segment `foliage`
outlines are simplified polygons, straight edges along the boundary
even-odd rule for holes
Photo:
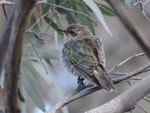
[[[41,22],[43,21],[56,31],[61,28],[62,28],[63,24],[61,20],[63,15],[65,15],[66,21],[67,19],[68,24],[75,23],[81,23],[89,27],[92,33],[95,34],[94,27],[95,24],[94,19],[92,21],[91,15],[95,14],[99,20],[104,26],[105,29],[110,33],[109,29],[106,24],[102,14],[103,14],[110,17],[115,16],[114,12],[107,6],[106,6],[102,4],[91,1],[92,5],[87,5],[89,4],[85,1],[77,0],[65,0],[67,1],[59,0],[50,0],[44,4],[40,4],[36,7],[35,8],[30,18],[30,22],[28,30],[28,37],[32,43],[30,42],[25,44],[24,48],[23,63],[22,73],[23,79],[22,78],[23,84],[23,85],[28,94],[39,108],[43,111],[44,111],[44,103],[41,98],[36,86],[36,82],[33,78],[37,76],[37,74],[43,78],[49,85],[53,85],[52,84],[56,87],[57,91],[57,95],[60,100],[63,96],[63,92],[58,83],[55,77],[49,69],[49,66],[52,66],[51,60],[59,60],[59,50],[49,45],[44,43],[45,39],[45,37],[39,36],[38,33],[42,33],[43,31],[41,30],[43,26]],[[59,31],[58,34],[62,36],[62,35]],[[47,33],[46,31],[45,34]]]
[[[96,20],[92,18],[93,15],[97,17],[97,18],[101,23],[109,34],[111,34],[111,33],[107,25],[103,16],[104,15],[112,17],[116,14],[107,6],[100,3],[94,2],[93,0],[89,1],[85,0],[53,0],[48,0],[47,2],[39,3],[34,9],[29,19],[30,21],[28,26],[27,35],[29,42],[25,43],[24,47],[24,51],[22,61],[22,81],[23,87],[34,102],[44,113],[45,109],[45,106],[43,100],[41,99],[40,92],[38,92],[38,89],[36,85],[35,77],[39,75],[42,78],[50,85],[52,85],[52,84],[56,87],[57,91],[57,97],[60,99],[64,98],[63,97],[63,92],[57,81],[55,76],[53,74],[49,68],[50,67],[52,66],[52,60],[59,60],[59,51],[56,47],[52,47],[52,46],[45,43],[45,40],[50,39],[50,37],[55,38],[56,43],[58,43],[57,40],[57,36],[61,36],[61,38],[63,34],[59,32],[57,32],[57,30],[62,28],[63,24],[62,19],[63,15],[68,24],[75,23],[81,23],[89,27],[92,33],[95,34],[94,26],[95,24],[96,26],[97,22]],[[53,36],[49,36],[52,34],[48,34],[48,29],[51,28],[55,31],[55,35]],[[46,30],[42,30],[44,29],[43,23],[49,26]],[[65,109],[62,111],[67,112]]]

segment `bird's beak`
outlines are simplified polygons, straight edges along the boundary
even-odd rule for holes
[[[66,41],[70,39],[68,35],[66,30],[58,29],[57,31],[65,33],[65,37],[64,40]]]
[[[56,31],[63,32],[65,33],[65,30],[59,29]]]

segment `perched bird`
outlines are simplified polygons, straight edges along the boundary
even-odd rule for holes
[[[103,46],[100,38],[92,35],[92,34],[89,29],[85,26],[80,24],[71,24],[65,29],[63,30],[59,30],[65,33],[66,37],[64,40],[64,44],[62,49],[61,52],[61,59],[67,70],[75,75],[77,75],[79,80],[87,79],[89,81],[95,85],[100,86],[105,89],[112,91],[116,90],[115,86],[114,85],[109,77],[105,68],[105,55],[103,50]]]

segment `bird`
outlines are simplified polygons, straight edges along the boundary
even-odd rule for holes
[[[66,36],[61,50],[61,60],[63,64],[69,72],[76,76],[78,76],[78,83],[79,83],[85,79],[87,80],[94,85],[102,87],[104,89],[111,91],[116,91],[116,88],[109,76],[106,70],[105,63],[105,55],[102,42],[100,37],[94,36],[91,32],[87,26],[81,24],[75,23],[67,26],[65,30],[60,29],[59,31],[63,32]],[[83,81],[82,84],[83,85],[84,85]]]

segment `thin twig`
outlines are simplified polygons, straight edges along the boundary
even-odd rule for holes
[[[35,37],[36,37],[40,40],[45,41],[49,40],[54,39],[54,36],[52,36],[48,34],[40,32],[30,31],[32,30],[27,30],[27,33],[31,33],[35,35]],[[42,37],[43,37],[43,38],[42,39]],[[45,38],[46,37],[48,38]]]
[[[36,24],[43,18],[51,12],[51,10],[48,11],[44,14],[41,16],[40,16],[39,20],[38,18],[34,24],[32,24],[32,26],[27,30],[31,31]]]
[[[59,102],[49,110],[45,113],[55,113],[55,111],[63,107],[73,101],[85,96],[90,94],[99,90],[101,90],[101,87],[93,86],[95,87],[93,87],[89,89],[89,88],[84,90],[77,94],[72,96],[66,96],[63,100]],[[141,73],[146,69],[150,67],[150,63],[148,63],[148,64],[130,73],[126,75],[113,79],[113,83],[115,84],[128,79],[134,76],[136,76],[136,75]]]
[[[137,53],[139,54],[135,54],[131,56],[124,60],[113,68],[108,72],[110,73],[114,71],[125,63],[136,57],[142,56],[146,54],[144,53]]]
[[[142,78],[138,77],[132,77],[128,80],[142,80]]]
[[[5,1],[7,0],[1,0],[0,3],[0,5],[12,5],[16,2]]]
[[[146,69],[150,67],[150,63],[149,63],[144,66],[138,69],[137,70],[130,73],[126,75],[118,77],[114,79],[113,80],[114,83],[117,83],[119,80],[119,82],[130,78],[139,74],[143,73]]]
[[[150,95],[147,95],[148,98],[150,98]]]
[[[2,6],[4,14],[6,19],[8,19],[7,14],[5,9],[5,5],[3,4]]]
[[[41,4],[45,4],[51,7],[59,8],[64,10],[72,12],[77,14],[82,15],[87,18],[93,22],[94,22],[95,25],[97,25],[97,21],[93,19],[93,18],[86,14],[82,12],[77,11],[63,6],[49,3],[48,4],[47,0],[42,0],[40,1],[39,1],[35,4],[37,5]],[[10,2],[3,0],[5,1],[1,1],[0,4],[4,4],[13,5],[14,3],[15,2]],[[40,21],[41,17],[40,18],[38,21]]]
[[[138,102],[145,96],[150,93],[150,75],[148,75],[137,83],[135,84],[130,88],[118,96],[106,103],[98,107],[93,109],[86,112],[84,113],[123,113],[128,112],[135,108],[135,106],[137,103]]]
[[[144,100],[150,103],[150,99],[147,98],[147,96],[143,98]]]
[[[139,45],[145,52],[145,53],[150,60],[150,47],[149,43],[148,38],[145,37],[145,36],[141,31],[137,25],[134,21],[129,14],[129,10],[127,13],[127,10],[121,5],[119,0],[113,1],[115,0],[105,0],[112,8],[115,12],[118,17],[124,26],[132,36]]]
[[[37,4],[45,4],[51,7],[59,8],[67,11],[72,12],[77,14],[82,15],[90,20],[95,23],[96,26],[97,22],[97,21],[93,19],[93,18],[86,14],[82,12],[77,11],[63,6],[49,3],[45,0],[41,1],[38,1]]]
[[[150,3],[150,0],[144,1],[144,2],[140,0],[136,0],[136,2],[131,4],[135,5],[139,4],[141,8],[141,10],[143,14],[148,21],[150,21],[150,19],[146,14],[144,9],[147,4]]]
[[[137,103],[136,105],[145,113],[148,113],[142,106]]]
[[[33,48],[35,53],[39,59],[47,75],[48,73],[48,72],[45,65],[44,64],[41,57],[40,56],[37,51],[31,39],[29,38],[28,38]]]

